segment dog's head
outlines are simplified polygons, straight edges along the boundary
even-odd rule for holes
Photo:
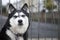
[[[28,5],[25,3],[20,10],[18,10],[11,4],[9,4],[8,9],[9,16],[8,17],[10,26],[11,25],[10,29],[14,32],[19,33],[20,32],[21,34],[21,31],[25,30],[26,31],[29,25],[29,14]],[[23,31],[22,33],[24,33]],[[21,29],[21,30],[20,31],[20,29]]]

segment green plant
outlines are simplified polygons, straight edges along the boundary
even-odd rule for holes
[[[45,9],[46,7],[49,11],[56,8],[57,7],[54,3],[53,0],[46,0],[44,1]]]

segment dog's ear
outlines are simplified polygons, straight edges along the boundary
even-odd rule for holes
[[[27,3],[25,3],[21,9],[28,12],[29,14],[29,11]]]
[[[12,4],[8,3],[7,8],[7,10],[9,14],[16,9],[14,7]]]

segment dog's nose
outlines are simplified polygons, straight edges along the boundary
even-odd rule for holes
[[[22,23],[22,20],[18,20],[19,23]]]

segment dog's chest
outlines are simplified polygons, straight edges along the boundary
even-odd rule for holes
[[[24,40],[22,36],[17,36],[9,30],[7,30],[6,33],[11,39],[12,40]]]

